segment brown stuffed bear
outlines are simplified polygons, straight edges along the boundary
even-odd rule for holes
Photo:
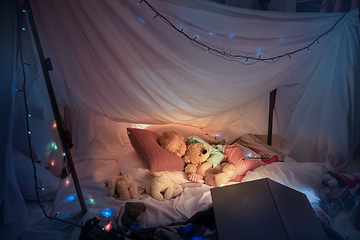
[[[223,160],[224,161],[219,164],[214,168],[208,169],[205,173],[204,180],[207,185],[214,187],[218,187],[225,183],[229,182],[235,178],[237,174],[237,170],[235,166]],[[206,147],[200,143],[192,143],[187,146],[187,149],[185,155],[183,158],[186,165],[185,168],[185,173],[189,174],[196,173],[198,166],[202,163],[206,161],[210,154]]]
[[[138,187],[136,183],[134,182],[133,177],[129,174],[125,174],[127,175],[119,175],[105,182],[108,188],[108,195],[112,197],[113,196],[117,194],[119,195],[119,196],[118,200],[127,201],[125,200],[134,199],[139,199],[140,201],[140,196],[138,192]]]

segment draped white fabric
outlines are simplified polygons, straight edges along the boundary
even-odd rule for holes
[[[60,104],[70,107],[72,133],[78,156],[94,157],[89,149],[94,146],[104,150],[102,156],[98,150],[96,157],[106,159],[112,157],[111,153],[127,141],[125,128],[130,123],[156,124],[161,123],[181,123],[203,127],[210,134],[225,134],[229,142],[244,133],[267,134],[269,92],[277,87],[275,130],[281,140],[277,148],[297,161],[326,162],[328,167],[343,172],[351,165],[353,154],[359,143],[359,80],[360,76],[359,63],[359,25],[358,10],[344,14],[316,13],[292,13],[270,12],[241,9],[205,1],[193,0],[150,0],[146,1],[178,28],[179,32],[160,19],[144,1],[138,4],[139,0],[31,0],[45,56],[51,59],[54,69],[50,74],[57,99]],[[23,147],[28,151],[26,133],[18,134],[24,130],[23,108],[19,109],[14,100],[22,97],[14,94],[14,90],[22,79],[18,56],[19,52],[15,8],[14,0],[6,0],[7,8],[1,8],[0,28],[5,37],[1,39],[1,62],[0,101],[2,113],[1,118],[1,186],[0,205],[1,209],[0,236],[9,239],[16,239],[24,231],[32,231],[30,219],[36,222],[20,194],[15,175],[12,148]],[[44,130],[43,121],[51,125],[51,112],[41,72],[35,73],[33,56],[27,51],[32,71],[28,85],[29,96],[39,95],[28,100],[28,105],[39,114],[30,123],[34,130],[32,135],[33,149],[40,159],[44,148],[40,143],[48,140],[51,133],[36,136],[36,130]],[[67,239],[66,235],[50,229],[37,229],[29,239]],[[250,57],[237,62],[215,55],[212,49]],[[194,45],[183,33],[202,42],[211,48],[209,52]],[[268,64],[251,58],[271,59]],[[335,26],[327,35],[322,35]],[[289,54],[303,48],[305,50]],[[285,55],[279,59],[275,57]]]
[[[297,13],[270,12],[236,8],[207,1],[165,1],[151,0],[138,4],[138,0],[116,1],[39,1],[33,0],[32,4],[40,31],[46,56],[51,58],[55,70],[50,73],[59,103],[76,108],[84,109],[116,121],[136,123],[184,123],[199,126],[212,133],[227,133],[230,140],[246,132],[266,134],[268,109],[268,93],[278,87],[278,96],[276,102],[276,130],[283,141],[280,147],[286,154],[299,161],[328,161],[330,166],[336,170],[345,171],[359,140],[358,92],[359,67],[359,19],[357,10],[347,14]],[[238,62],[214,55],[213,49],[236,55],[247,56]],[[191,42],[183,33],[204,43],[207,47],[202,49]],[[257,61],[250,58],[273,59],[267,62]],[[165,18],[156,17],[156,11]],[[168,20],[174,27],[167,23],[163,20]],[[155,10],[150,8],[148,2]]]

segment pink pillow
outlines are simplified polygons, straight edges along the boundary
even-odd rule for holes
[[[168,171],[183,171],[184,167],[184,162],[182,158],[175,155],[166,150],[160,146],[157,142],[157,137],[160,136],[156,133],[148,130],[135,128],[127,128],[128,136],[133,147],[142,160],[147,166],[151,172]]]

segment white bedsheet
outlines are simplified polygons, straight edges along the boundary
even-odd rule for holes
[[[182,195],[174,199],[168,200],[158,201],[145,194],[141,194],[141,200],[128,200],[135,202],[143,202],[147,208],[138,227],[146,228],[167,226],[168,224],[179,221],[185,221],[197,212],[205,210],[212,205],[210,187],[206,185],[197,183],[183,183],[184,191]],[[92,213],[99,218],[115,217],[123,212],[124,202],[107,196],[107,190],[104,181],[118,174],[120,170],[116,161],[112,160],[86,159],[75,163],[75,165],[88,211]],[[284,162],[286,163],[278,163],[256,169],[245,176],[244,181],[249,181],[260,178],[268,177],[278,182],[302,192],[308,196],[309,200],[312,204],[317,202],[321,193],[321,181],[323,174],[323,166],[318,164],[308,163]],[[78,200],[73,182],[65,178],[58,191],[54,205],[54,213],[59,212],[58,217],[77,223],[81,220],[82,216],[80,205]],[[63,223],[56,221],[57,227],[66,229],[70,227]],[[68,178],[72,178],[69,174]]]
[[[314,209],[318,209],[318,203],[321,197],[327,192],[327,188],[321,184],[325,171],[325,167],[323,163],[307,162],[299,163],[289,157],[285,157],[284,162],[273,163],[267,166],[263,166],[256,169],[247,173],[241,182],[245,182],[263,178],[269,178],[277,182],[294,189],[305,194]]]
[[[146,194],[141,195],[141,200],[128,200],[131,201],[144,203],[147,209],[146,213],[143,217],[141,227],[156,227],[165,226],[175,221],[186,220],[197,212],[207,209],[211,204],[210,187],[204,184],[192,183],[184,184],[184,191],[182,195],[174,199],[168,200],[158,201]],[[116,175],[120,172],[116,161],[110,160],[87,159],[76,163],[75,165],[85,201],[87,206],[88,211],[94,212],[97,216],[105,218],[121,212],[125,202],[107,196],[107,190],[104,181]],[[76,222],[81,220],[81,209],[72,180],[68,182],[65,178],[58,191],[54,205],[54,212],[59,212],[58,217],[63,219],[72,220]],[[71,178],[70,174],[67,178]],[[61,225],[64,223],[57,223]]]

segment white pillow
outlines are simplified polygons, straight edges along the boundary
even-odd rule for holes
[[[16,176],[18,185],[23,196],[27,200],[37,200],[35,189],[35,184],[34,171],[32,161],[30,158],[14,148],[13,154],[14,158]],[[35,163],[36,172],[37,184],[39,188],[43,188],[44,190],[39,189],[38,192],[40,199],[44,201],[53,200],[60,184],[60,181],[46,169],[38,163]]]
[[[167,124],[165,125],[151,125],[146,127],[146,129],[154,132],[160,135],[164,132],[168,130],[174,130],[176,131],[186,139],[189,137],[194,135],[199,137],[206,141],[210,140],[209,139],[208,136],[201,128],[187,125],[177,124]]]

